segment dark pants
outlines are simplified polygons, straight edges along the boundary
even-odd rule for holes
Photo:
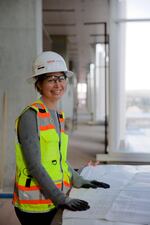
[[[22,225],[50,225],[57,211],[57,209],[54,209],[49,212],[43,213],[30,213],[24,212],[20,210],[16,207],[15,206],[15,211],[17,216],[19,220]]]

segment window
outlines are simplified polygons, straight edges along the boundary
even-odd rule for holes
[[[79,107],[85,106],[86,102],[87,87],[87,84],[85,83],[78,83],[77,88],[78,97]]]
[[[135,152],[150,152],[150,60],[150,12],[150,0],[118,0],[118,9],[119,9],[117,21],[120,33],[120,43],[122,43],[121,50],[124,55],[120,60],[125,60],[121,63],[122,69],[119,71],[125,71],[120,75],[124,74],[125,108],[125,115],[122,115],[122,117],[125,121],[125,135],[126,149]]]

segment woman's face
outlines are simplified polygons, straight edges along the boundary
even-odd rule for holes
[[[61,72],[56,72],[52,73],[48,73],[46,76],[48,77],[42,81],[39,85],[42,95],[43,96],[48,99],[52,101],[57,101],[62,97],[66,90],[67,84],[67,82],[65,74]]]

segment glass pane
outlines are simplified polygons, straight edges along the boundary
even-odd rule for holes
[[[119,18],[126,19],[143,19],[150,18],[150,0],[118,0],[118,4]]]
[[[125,70],[126,92],[126,132],[127,142],[129,143],[129,147],[134,151],[150,152],[150,60],[150,22],[136,22],[132,23],[126,23],[126,41],[125,52],[126,50],[125,59]]]

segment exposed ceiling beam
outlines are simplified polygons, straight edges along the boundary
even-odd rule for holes
[[[58,26],[62,26],[60,27],[65,26],[76,26],[76,24],[72,24],[60,23],[61,24],[53,23],[47,23],[46,25],[46,23],[43,25],[48,26],[56,26],[54,27]]]
[[[102,34],[90,34],[91,37],[102,37],[100,36],[104,37],[106,35]]]
[[[84,25],[105,25],[107,23],[105,22],[85,22]]]
[[[43,9],[44,12],[65,12],[66,13],[75,12],[75,9]]]

